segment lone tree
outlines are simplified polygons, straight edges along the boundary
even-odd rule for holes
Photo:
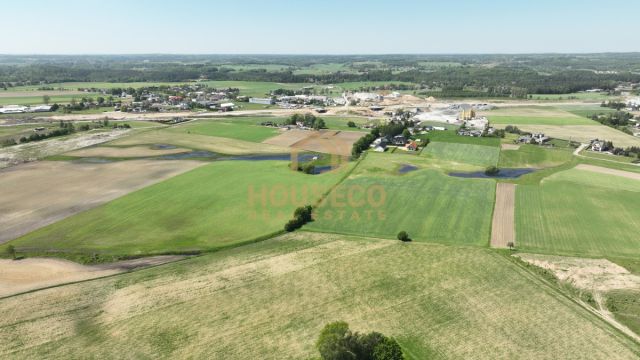
[[[514,242],[509,242],[508,241],[507,246],[510,250],[514,250],[515,246]]]
[[[16,250],[14,246],[12,245],[8,245],[6,249],[7,254],[12,257],[13,260],[17,259],[16,258]]]
[[[48,95],[43,95],[43,100],[44,104],[48,105],[50,101],[50,96]]]
[[[352,121],[348,121],[347,124],[348,127],[353,128],[357,127],[356,123]]]
[[[404,242],[406,242],[410,241],[410,238],[407,232],[405,231],[400,231],[397,236],[398,240],[400,240]]]

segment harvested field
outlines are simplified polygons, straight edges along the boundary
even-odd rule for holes
[[[502,145],[501,143],[501,149],[504,150],[516,150],[520,149],[520,145],[512,144],[507,144],[503,143]]]
[[[88,132],[75,134],[71,136],[60,138],[54,138],[46,140],[22,144],[0,149],[0,168],[6,167],[26,162],[33,161],[46,157],[60,154],[74,150],[98,144],[113,140],[129,134],[131,130],[115,130],[106,132]]]
[[[105,264],[88,266],[61,259],[41,258],[31,258],[19,260],[10,260],[0,259],[0,297],[3,297],[34,290],[68,283],[91,279],[112,275],[136,269],[164,264],[186,258],[185,256],[172,255],[174,256],[159,256],[128,260]]]
[[[0,244],[72,215],[97,206],[133,191],[182,173],[204,164],[203,162],[191,161],[132,160],[131,161],[96,164],[55,161],[46,161],[20,165],[0,171],[0,187],[4,195],[0,198],[0,229]]]
[[[351,154],[353,144],[364,135],[360,132],[336,131],[324,130],[310,132],[310,136],[291,145],[291,147],[303,150],[346,156],[350,156]]]
[[[150,157],[188,152],[192,150],[183,148],[163,149],[146,146],[116,147],[100,146],[102,147],[94,147],[77,150],[65,154],[65,155],[77,157],[98,157],[121,158]]]
[[[580,164],[576,166],[576,169],[589,171],[598,173],[611,175],[623,177],[636,180],[640,180],[640,173],[636,173],[620,170],[591,165],[585,164]]]
[[[521,130],[534,133],[543,133],[554,138],[581,142],[586,143],[593,139],[605,139],[613,142],[615,146],[623,147],[634,146],[640,146],[640,138],[629,135],[615,129],[602,125],[532,125],[524,124],[518,126]],[[506,124],[496,124],[496,127],[503,128]]]
[[[509,183],[498,183],[496,189],[496,200],[493,214],[491,238],[491,246],[495,248],[507,248],[510,242],[515,244],[515,193],[516,185]]]
[[[290,151],[287,147],[245,141],[234,139],[196,134],[178,133],[168,130],[162,129],[156,130],[148,131],[112,142],[110,145],[125,146],[163,144],[169,144],[194,149],[204,150],[223,154],[236,155],[256,154],[265,153],[286,153]]]
[[[88,358],[310,359],[319,357],[314,344],[322,327],[330,321],[345,320],[355,330],[366,332],[374,330],[396,338],[404,351],[414,359],[444,358],[459,359],[559,359],[576,358],[637,359],[640,346],[577,304],[551,289],[528,271],[490,250],[482,248],[454,248],[446,246],[296,232],[279,238],[145,270],[77,284],[72,284],[0,300],[0,311],[8,316],[0,317],[0,358],[64,358],[76,353]]]
[[[282,132],[281,134],[265,140],[264,139],[263,143],[268,144],[285,147],[289,147],[302,140],[306,139],[310,135],[310,131],[297,129],[293,129]]]

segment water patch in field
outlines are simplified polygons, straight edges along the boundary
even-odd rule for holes
[[[520,177],[524,175],[532,173],[538,170],[533,168],[513,168],[511,169],[500,169],[499,173],[494,175],[487,175],[484,171],[468,172],[452,172],[448,174],[450,176],[464,178],[490,178],[511,179],[515,179]]]
[[[411,165],[407,164],[403,164],[398,171],[399,174],[403,174],[414,171],[418,170],[418,167]]]

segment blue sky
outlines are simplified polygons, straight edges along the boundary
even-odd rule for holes
[[[1,23],[0,54],[51,54],[214,53],[289,54],[483,53],[511,53],[640,51],[639,31],[640,1],[544,0],[443,0],[439,1],[427,0],[341,0],[308,1],[276,0],[210,1],[196,0],[165,1],[139,0],[79,1],[73,0],[0,0]]]

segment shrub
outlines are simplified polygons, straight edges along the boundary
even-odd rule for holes
[[[490,166],[485,169],[485,174],[488,176],[493,176],[497,175],[500,171],[500,170],[498,167],[494,166]]]
[[[291,232],[301,227],[308,222],[312,221],[312,212],[313,208],[309,205],[303,207],[299,207],[295,210],[293,219],[289,220],[284,227],[285,231]]]
[[[350,121],[348,121],[347,126],[351,128],[353,128],[357,127],[355,123],[356,122]]]
[[[395,340],[377,332],[361,334],[351,332],[347,323],[342,321],[338,321],[326,325],[321,332],[317,341],[316,346],[322,358],[326,360],[345,360],[349,359],[360,360],[400,360],[404,359],[401,348]]]
[[[404,359],[404,357],[400,346],[395,339],[385,337],[382,341],[375,346],[373,354],[373,358],[376,360],[399,360]]]
[[[8,245],[6,249],[6,252],[11,258],[15,260],[16,258],[16,250],[14,246],[12,245]]]
[[[407,232],[405,231],[400,231],[397,236],[398,240],[400,240],[404,242],[410,241],[410,238]]]

